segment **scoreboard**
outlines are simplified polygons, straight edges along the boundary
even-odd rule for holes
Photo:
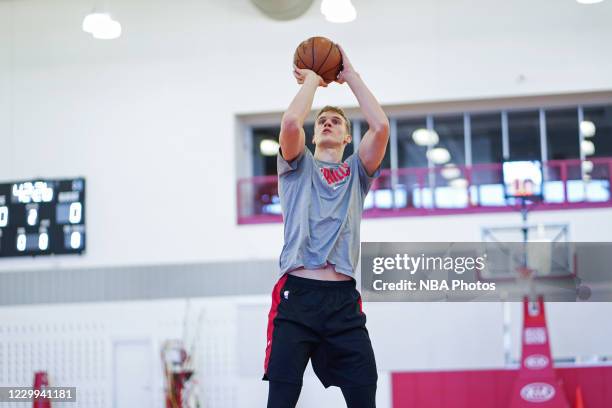
[[[0,257],[32,256],[58,254],[82,254],[85,250],[86,239],[85,228],[85,178],[75,179],[45,180],[32,180],[0,184]]]

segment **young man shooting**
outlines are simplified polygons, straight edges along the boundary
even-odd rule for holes
[[[342,162],[344,149],[352,140],[350,123],[341,108],[326,106],[317,115],[314,130],[314,156],[305,146],[304,122],[311,111],[314,95],[319,86],[328,86],[321,77],[311,70],[294,68],[294,75],[301,88],[283,115],[280,134],[280,149],[277,161],[280,197],[284,221],[284,244],[280,258],[280,278],[273,290],[273,300],[269,316],[264,380],[269,380],[268,408],[282,408],[295,407],[301,390],[303,374],[309,358],[316,374],[326,388],[332,385],[340,387],[348,408],[375,408],[377,373],[373,349],[365,326],[366,317],[361,308],[361,298],[356,289],[355,273],[360,247],[360,225],[365,197],[384,157],[388,141],[389,123],[382,109],[340,47],[344,67],[335,82],[347,83],[357,99],[369,129],[360,142],[358,150]]]

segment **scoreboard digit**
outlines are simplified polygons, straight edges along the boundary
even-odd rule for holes
[[[40,179],[0,184],[0,257],[35,256],[57,254],[82,254],[85,250],[85,178],[75,179],[45,180]]]

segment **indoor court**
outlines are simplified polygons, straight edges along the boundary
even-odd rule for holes
[[[375,399],[377,408],[612,408],[612,0],[409,0],[0,0],[0,408],[243,408],[293,406],[269,404],[269,385],[299,382],[282,374],[295,368],[290,353],[310,353],[297,406],[301,408],[372,407],[363,399],[349,405],[345,390],[369,385],[376,375]],[[360,337],[345,337],[342,347],[332,342],[344,329],[331,333],[332,318],[313,310],[344,302],[339,288],[353,286],[349,308],[360,320]],[[320,331],[308,328],[309,341],[296,340],[277,330],[294,315],[312,312]],[[371,342],[376,370],[368,374],[362,360],[343,359],[342,351]],[[325,160],[336,135],[325,127],[342,131],[337,160]],[[312,183],[291,184],[312,158]],[[326,254],[314,247],[318,238],[336,234]],[[318,280],[317,296],[296,289]],[[346,188],[347,205],[328,204]],[[303,96],[303,121],[291,114]],[[332,270],[330,279],[298,274]],[[354,267],[343,271],[343,253]]]

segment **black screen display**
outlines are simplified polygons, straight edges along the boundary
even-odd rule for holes
[[[41,179],[0,184],[0,257],[34,256],[56,254],[82,254],[85,250],[86,239],[85,226],[85,179],[46,180]]]

